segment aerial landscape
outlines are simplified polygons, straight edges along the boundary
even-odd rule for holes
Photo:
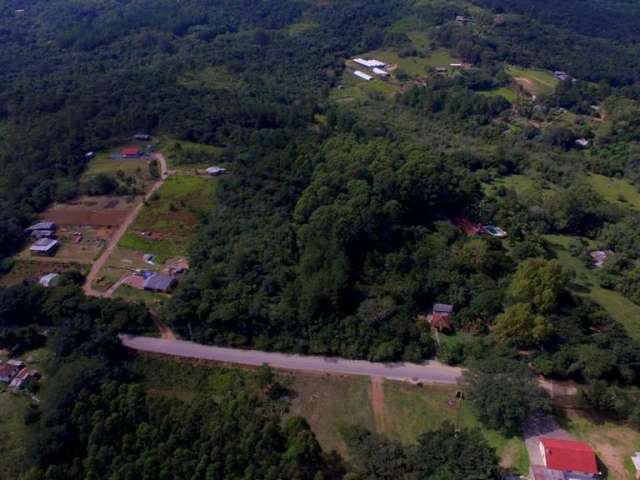
[[[640,480],[640,1],[622,0],[0,0],[0,480],[525,480]]]

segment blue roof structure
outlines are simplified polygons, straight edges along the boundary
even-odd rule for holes
[[[145,279],[143,286],[144,290],[149,290],[161,292],[166,292],[170,290],[174,287],[178,280],[175,277],[156,273]]]

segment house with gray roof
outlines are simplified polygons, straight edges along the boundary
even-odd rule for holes
[[[177,284],[177,278],[173,276],[155,273],[145,279],[143,286],[144,290],[152,291],[157,292],[166,293],[172,290]]]

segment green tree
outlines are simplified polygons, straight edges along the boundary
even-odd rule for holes
[[[535,313],[531,304],[525,303],[517,303],[507,307],[505,311],[498,316],[495,323],[495,328],[494,332],[499,341],[506,343],[512,343],[518,346],[525,347],[542,342],[550,337],[553,333],[553,325],[545,316]]]
[[[568,279],[559,262],[555,260],[547,260],[539,258],[526,259],[519,265],[509,286],[507,293],[515,302],[526,303],[530,304],[534,312],[542,314],[551,313],[557,308],[560,296],[564,292]]]
[[[517,361],[504,358],[496,357],[478,362],[463,374],[463,388],[467,399],[480,419],[487,427],[502,431],[508,434],[516,434],[520,431],[522,424],[526,419],[549,410],[550,404],[547,394],[538,384],[537,380],[527,366]]]

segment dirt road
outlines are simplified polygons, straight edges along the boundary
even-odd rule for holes
[[[98,274],[113,253],[118,243],[127,230],[137,217],[143,207],[144,201],[140,201],[131,211],[110,238],[104,251],[98,259],[93,264],[83,286],[83,290],[87,296],[110,297],[115,290],[110,289],[108,292],[102,292],[95,290],[92,286]],[[160,179],[153,185],[144,198],[144,200],[148,200],[162,185],[168,176],[168,171],[166,159],[162,153],[156,153],[151,156],[160,162]]]
[[[385,433],[384,397],[383,378],[376,376],[371,376],[371,389],[370,391],[371,405],[374,417],[374,424],[378,433]]]
[[[405,363],[379,363],[356,360],[351,360],[329,357],[292,355],[251,350],[246,350],[209,346],[186,341],[127,335],[120,335],[123,345],[134,350],[186,358],[199,359],[238,365],[257,366],[267,363],[273,368],[282,370],[315,372],[333,374],[374,376],[387,379],[439,384],[456,384],[462,372],[461,368],[451,367],[432,360],[423,364]]]

